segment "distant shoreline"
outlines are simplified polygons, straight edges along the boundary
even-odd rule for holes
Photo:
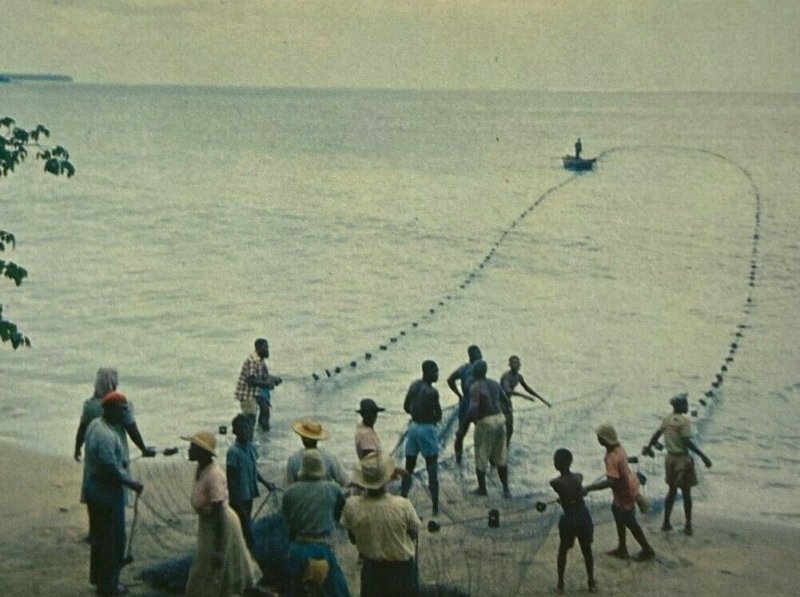
[[[70,83],[74,81],[69,75],[44,73],[39,74],[33,73],[0,73],[0,83],[10,83],[20,81],[54,82],[63,83]]]

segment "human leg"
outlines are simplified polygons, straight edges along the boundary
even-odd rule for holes
[[[465,420],[466,421],[460,421],[458,428],[455,435],[454,444],[455,460],[458,465],[462,464],[463,452],[463,442],[469,429],[470,422]]]
[[[682,489],[685,518],[684,534],[688,535],[692,535],[692,508],[693,504],[691,494],[691,487],[686,487]]]
[[[438,456],[434,455],[425,457],[427,473],[428,473],[428,482],[432,503],[432,513],[435,517],[439,512],[439,491],[438,468]]]
[[[476,468],[476,475],[478,486],[473,492],[474,495],[484,496],[488,495],[486,485],[486,472]]]
[[[497,466],[498,474],[503,490],[503,498],[511,498],[511,494],[508,481],[509,471],[507,466]]]
[[[407,497],[411,487],[413,479],[413,473],[415,469],[417,459],[417,455],[406,455],[406,463],[405,467],[407,474],[402,480],[401,485],[401,493],[402,497]]]
[[[661,529],[665,531],[673,530],[670,523],[670,519],[677,492],[677,487],[671,484],[664,502],[664,512],[663,523]]]
[[[564,589],[564,576],[567,557],[567,553],[569,548],[563,541],[559,545],[557,555],[557,578],[558,576],[556,592],[563,593]]]
[[[579,544],[584,561],[587,575],[587,583],[590,592],[594,592],[596,585],[593,572],[594,563],[593,559],[593,555],[591,547],[591,540],[586,540],[582,538],[579,538]]]
[[[253,547],[253,540],[251,524],[251,517],[253,501],[251,499],[246,501],[230,501],[230,507],[236,514],[239,520],[244,538],[248,548],[252,553]]]
[[[624,559],[628,558],[628,553],[626,543],[626,530],[625,517],[626,513],[615,505],[612,505],[612,513],[614,518],[616,530],[618,538],[618,544],[616,548],[607,552],[607,555]]]
[[[626,522],[627,527],[641,547],[641,551],[632,558],[636,561],[646,561],[654,558],[655,552],[647,540],[641,527],[635,517],[635,510],[632,510],[632,515]]]
[[[258,426],[264,431],[269,431],[270,427],[270,413],[271,411],[269,399],[259,394],[256,398],[258,405]]]

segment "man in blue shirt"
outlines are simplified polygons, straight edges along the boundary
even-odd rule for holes
[[[91,534],[90,582],[96,586],[98,595],[108,596],[127,593],[127,587],[118,583],[125,550],[125,496],[123,487],[127,487],[139,494],[143,489],[143,484],[129,477],[127,456],[116,427],[122,423],[127,409],[127,398],[122,394],[113,390],[102,399],[103,416],[95,419],[88,426],[85,439],[86,450],[85,459],[86,474],[82,489],[89,510]]]

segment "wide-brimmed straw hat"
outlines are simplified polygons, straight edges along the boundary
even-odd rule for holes
[[[328,432],[323,429],[321,424],[318,421],[310,419],[304,419],[293,422],[292,426],[293,430],[298,434],[303,437],[314,440],[326,440],[329,436]]]
[[[325,466],[323,457],[319,450],[313,449],[308,449],[304,451],[301,467],[297,476],[302,480],[318,480],[325,477]]]
[[[353,482],[362,487],[369,489],[379,489],[383,487],[390,481],[395,469],[394,463],[391,457],[384,457],[378,452],[370,452],[357,463],[354,470]]]
[[[385,408],[378,406],[374,400],[370,398],[365,398],[360,401],[360,407],[356,412],[362,415],[367,414],[371,414],[385,411]]]
[[[200,431],[191,436],[181,436],[181,439],[188,441],[213,455],[216,455],[216,439],[214,433],[207,431]]]
[[[604,440],[609,446],[618,446],[620,443],[618,439],[616,430],[611,424],[605,423],[596,428],[596,432],[597,436]]]

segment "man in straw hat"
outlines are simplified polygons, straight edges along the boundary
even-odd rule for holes
[[[361,400],[359,408],[356,412],[362,416],[362,422],[357,425],[355,433],[355,448],[357,456],[360,459],[370,452],[382,452],[382,444],[374,428],[379,413],[386,410],[381,407],[371,398],[365,398]]]
[[[304,454],[307,450],[316,449],[322,455],[326,479],[335,481],[342,487],[346,487],[349,481],[340,462],[336,456],[318,447],[318,442],[329,439],[329,434],[318,421],[311,419],[296,420],[292,425],[292,430],[300,436],[303,447],[288,458],[286,470],[286,483],[287,487],[298,480]]]
[[[611,488],[613,493],[612,512],[615,521],[618,538],[618,546],[606,554],[622,559],[629,557],[626,545],[626,529],[629,529],[641,547],[641,551],[631,559],[638,561],[654,560],[655,554],[636,518],[636,499],[639,492],[639,480],[629,467],[627,454],[618,440],[616,431],[611,424],[606,423],[599,426],[596,430],[598,441],[607,450],[604,459],[606,478],[584,487],[584,494],[592,491]]]
[[[361,576],[361,597],[391,597],[398,596],[411,597],[419,594],[418,572],[415,557],[415,542],[420,525],[420,521],[409,499],[387,493],[386,486],[393,475],[395,467],[391,458],[374,452],[364,457],[356,466],[353,476],[355,484],[366,489],[366,494],[348,498],[343,511],[343,521],[351,541],[355,544],[362,559]]]
[[[97,587],[97,595],[119,595],[127,593],[127,587],[118,583],[125,550],[125,496],[123,487],[127,487],[139,494],[143,489],[143,485],[129,476],[127,454],[116,428],[123,423],[127,409],[127,399],[124,394],[113,391],[106,394],[101,403],[103,411],[102,416],[91,421],[86,431],[85,440],[86,447],[83,492],[89,511],[91,535],[90,582]]]
[[[661,424],[642,451],[643,455],[653,457],[652,448],[663,434],[667,454],[665,460],[665,480],[669,488],[664,504],[664,514],[662,530],[671,531],[670,518],[679,487],[682,491],[685,519],[684,534],[692,536],[692,506],[691,487],[698,483],[693,460],[689,454],[689,450],[699,456],[707,468],[712,466],[712,462],[691,440],[692,434],[690,421],[686,415],[688,411],[688,394],[682,393],[671,398],[670,402],[673,408],[673,413],[664,418]]]
[[[330,537],[340,516],[345,502],[342,490],[335,482],[326,479],[326,466],[322,455],[317,449],[308,449],[303,452],[298,481],[287,488],[284,494],[281,508],[288,527],[290,540],[287,565],[290,579],[290,596],[297,597],[312,594],[323,594],[327,596],[349,596],[346,580],[335,555]]]

